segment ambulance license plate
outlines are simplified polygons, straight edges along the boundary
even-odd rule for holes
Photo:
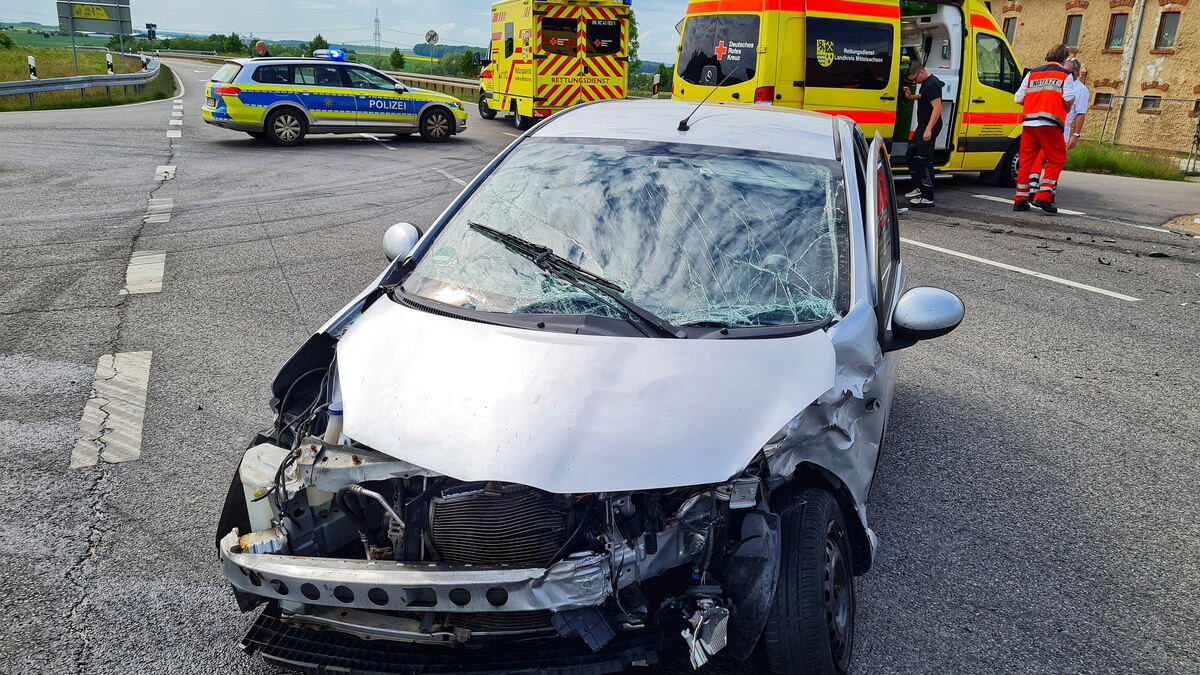
[[[217,106],[217,99],[210,97],[206,97],[206,106],[214,108]]]

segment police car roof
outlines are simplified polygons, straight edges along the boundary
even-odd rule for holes
[[[251,57],[249,58],[241,58],[227,59],[226,63],[235,63],[243,65],[255,63],[274,63],[287,62],[310,63],[352,63],[359,65],[370,67],[368,64],[335,60],[326,58],[312,57]]]
[[[594,138],[684,143],[783,153],[823,159],[836,159],[834,138],[835,118],[821,113],[769,106],[707,102],[690,118],[688,131],[678,131],[678,123],[697,107],[697,102],[673,100],[625,100],[603,102],[573,107],[554,115],[534,132],[534,137]]]

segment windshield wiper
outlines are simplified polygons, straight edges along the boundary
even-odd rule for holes
[[[623,297],[624,289],[612,281],[588,271],[571,261],[560,256],[547,246],[537,244],[516,236],[473,222],[468,222],[469,229],[476,231],[482,235],[499,243],[509,250],[528,259],[543,270],[572,285],[613,309],[617,309],[595,293],[599,292],[617,304],[627,314],[635,316],[658,331],[663,337],[686,338],[686,332],[646,309]]]

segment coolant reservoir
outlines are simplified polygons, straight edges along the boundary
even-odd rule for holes
[[[267,498],[255,500],[268,493],[275,481],[275,476],[284,460],[291,454],[290,450],[268,443],[262,443],[247,450],[239,468],[239,476],[246,499],[251,531],[256,532],[270,528],[276,513],[271,499]],[[285,486],[290,496],[303,487],[298,471],[294,464],[285,470],[284,477]]]

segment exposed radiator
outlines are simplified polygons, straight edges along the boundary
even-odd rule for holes
[[[547,566],[571,533],[572,516],[569,499],[522,485],[473,483],[450,488],[430,502],[429,531],[434,547],[444,561],[464,564],[505,564]]]

